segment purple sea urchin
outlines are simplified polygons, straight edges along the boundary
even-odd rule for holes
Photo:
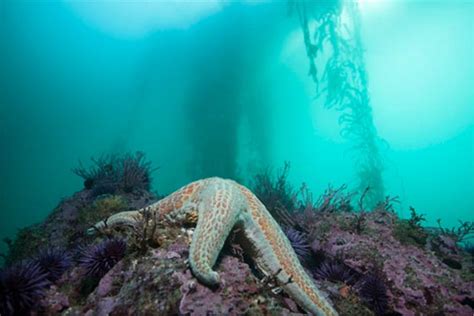
[[[80,253],[81,255],[78,261],[80,266],[85,270],[86,275],[99,278],[103,276],[119,261],[124,257],[126,249],[126,244],[124,240],[120,239],[109,239],[98,244],[81,250]]]
[[[54,282],[61,278],[63,274],[71,265],[71,258],[66,251],[54,248],[48,248],[41,251],[38,256],[33,260],[38,263],[42,270],[47,273],[47,277],[50,282]]]
[[[353,284],[358,274],[352,269],[343,263],[335,260],[325,259],[313,272],[313,274],[316,279],[323,279],[335,282],[343,282],[347,284]]]
[[[310,256],[311,250],[307,235],[307,234],[293,228],[285,228],[284,231],[285,234],[289,240],[295,252],[301,260],[305,260],[306,259]]]
[[[355,286],[363,302],[364,302],[378,315],[382,315],[386,313],[388,306],[388,302],[387,289],[384,280],[380,277],[374,274],[368,274],[363,277],[359,280]]]
[[[34,262],[22,262],[6,269],[0,272],[0,315],[7,316],[28,314],[31,309],[34,308],[43,295],[44,290],[48,287],[50,283],[47,278],[47,273],[43,271],[38,263]]]

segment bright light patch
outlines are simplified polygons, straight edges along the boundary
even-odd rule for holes
[[[393,148],[421,148],[448,140],[474,124],[474,114],[472,86],[474,79],[474,68],[472,63],[473,47],[469,40],[469,28],[472,23],[468,11],[455,5],[418,7],[406,5],[397,12],[383,12],[376,18],[366,20],[364,37],[367,49],[366,56],[375,123],[381,136],[390,142]]]
[[[358,0],[358,4],[362,14],[378,11],[386,6],[390,1],[391,0]]]
[[[376,4],[381,2],[381,0],[359,0],[358,2],[361,7],[365,7]]]
[[[195,1],[178,1],[176,0],[156,1],[85,1],[64,0],[86,23],[118,37],[135,38],[143,37],[156,30],[162,29],[183,28],[187,28],[201,19],[218,11],[222,8],[222,1],[217,0]]]

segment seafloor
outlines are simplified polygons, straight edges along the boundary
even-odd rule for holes
[[[10,251],[4,255],[6,266],[0,273],[0,315],[9,315],[298,315],[305,314],[294,301],[281,291],[271,278],[265,278],[237,242],[233,234],[229,237],[216,267],[223,281],[220,287],[211,289],[199,283],[193,276],[187,264],[188,251],[193,229],[192,220],[187,227],[167,226],[162,223],[118,230],[105,230],[93,237],[84,233],[94,223],[120,211],[142,208],[158,199],[150,190],[149,166],[137,156],[127,156],[133,167],[142,168],[144,172],[126,186],[124,176],[107,180],[99,185],[99,178],[110,172],[111,164],[98,163],[95,170],[75,170],[85,178],[85,189],[63,200],[43,222],[21,230],[14,240],[6,240]],[[283,227],[302,262],[321,289],[326,292],[340,315],[474,315],[474,264],[473,247],[466,242],[473,229],[472,223],[461,223],[458,229],[422,228],[423,217],[412,208],[410,219],[400,219],[392,209],[397,198],[389,198],[369,210],[364,209],[363,196],[356,199],[343,188],[330,188],[318,199],[313,200],[305,188],[293,190],[286,180],[286,170],[274,177],[268,172],[255,177],[252,188]],[[101,175],[99,168],[109,168]]]

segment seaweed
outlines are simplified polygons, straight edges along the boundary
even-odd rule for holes
[[[348,185],[344,184],[339,187],[335,188],[330,185],[328,187],[322,195],[318,199],[313,209],[318,212],[325,212],[329,213],[338,212],[350,212],[354,210],[351,204],[351,199],[354,194],[352,193],[346,193],[347,187]],[[304,197],[304,194],[300,195]]]
[[[399,196],[391,196],[387,195],[383,201],[381,201],[376,205],[375,210],[377,211],[381,211],[386,212],[395,213],[394,203],[395,205],[395,203],[399,204],[400,202]]]
[[[423,214],[418,214],[414,208],[410,206],[410,218],[407,220],[403,219],[399,219],[396,221],[393,233],[394,237],[399,240],[403,244],[411,244],[416,246],[421,247],[425,246],[427,242],[428,234],[425,230],[421,225],[421,222],[425,221],[425,218]]]
[[[442,227],[441,224],[441,219],[438,219],[437,222],[440,232],[441,235],[446,235],[450,237],[456,242],[461,242],[468,238],[472,237],[474,233],[474,222],[468,221],[463,221],[459,220],[459,225],[458,227],[454,227],[450,229]]]
[[[97,196],[105,194],[111,194],[130,193],[142,190],[149,191],[151,187],[151,174],[159,168],[152,168],[151,162],[145,159],[145,154],[139,151],[134,154],[128,153],[120,155],[119,154],[111,155],[104,155],[98,158],[91,158],[93,164],[88,169],[80,162],[78,167],[72,169],[73,172],[84,179],[84,188],[92,191],[93,196]]]
[[[146,208],[142,211],[140,211],[141,217],[140,215],[139,220],[133,228],[133,233],[132,246],[136,249],[139,254],[145,254],[149,247],[157,247],[158,245],[156,235],[158,225],[157,214],[153,212],[148,208]]]
[[[357,3],[348,1],[302,1],[290,1],[290,8],[297,13],[300,22],[309,63],[309,74],[316,86],[316,98],[324,98],[324,104],[326,108],[333,108],[340,112],[339,121],[342,136],[352,142],[352,149],[359,179],[359,191],[368,186],[372,188],[365,201],[368,207],[373,207],[384,198],[384,187],[382,173],[384,168],[379,147],[382,142],[379,138],[373,121],[371,103],[368,88],[368,78],[364,58],[364,52],[360,32],[360,20]],[[348,13],[346,21],[342,22],[341,15],[343,11]],[[323,69],[320,74],[317,64],[323,62]],[[330,54],[326,61],[323,53]]]
[[[416,211],[414,207],[411,206],[409,207],[410,211],[410,218],[408,221],[409,225],[414,228],[421,228],[421,222],[426,221],[424,214],[420,214],[416,213]]]
[[[294,222],[285,213],[292,212],[295,208],[295,198],[297,193],[288,181],[288,176],[290,168],[290,163],[286,161],[283,167],[277,171],[276,176],[274,176],[272,171],[269,167],[262,172],[254,176],[253,181],[252,190],[258,198],[278,221],[289,226],[293,226]]]
[[[358,234],[359,234],[363,231],[365,227],[366,217],[367,212],[365,209],[364,204],[364,200],[370,190],[370,186],[367,186],[361,195],[359,199],[358,205],[359,207],[359,212],[355,213],[355,215],[352,221],[351,225],[354,231]]]

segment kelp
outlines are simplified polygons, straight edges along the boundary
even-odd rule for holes
[[[289,5],[291,12],[296,12],[302,29],[306,51],[309,61],[309,75],[316,84],[316,97],[324,100],[324,106],[329,109],[334,109],[340,112],[339,121],[341,129],[341,136],[353,143],[351,149],[354,155],[359,180],[358,191],[363,192],[365,188],[371,187],[365,198],[366,207],[371,208],[384,199],[384,187],[382,173],[384,168],[380,151],[381,140],[378,136],[373,120],[371,102],[368,87],[368,78],[364,58],[364,53],[360,31],[361,24],[357,2],[337,0],[330,1],[324,0],[316,1],[290,0]]]

